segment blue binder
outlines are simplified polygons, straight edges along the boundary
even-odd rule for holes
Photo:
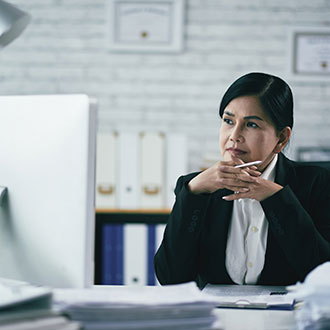
[[[156,245],[156,225],[148,225],[148,249],[147,254],[148,252],[147,259],[147,285],[155,285],[155,278],[154,265],[153,261],[155,253]]]
[[[102,284],[107,285],[123,285],[123,225],[117,224],[110,224],[104,226],[102,232]]]

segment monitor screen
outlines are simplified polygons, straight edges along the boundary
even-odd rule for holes
[[[31,95],[27,96],[0,96],[0,186],[8,187],[0,207],[0,277],[16,279],[53,287],[88,287],[93,284],[94,234],[94,203],[96,120],[96,105],[85,95]]]

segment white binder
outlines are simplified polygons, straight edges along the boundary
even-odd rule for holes
[[[156,253],[161,244],[163,237],[166,226],[166,224],[158,224],[156,227],[156,242],[155,251]],[[160,284],[156,277],[156,282],[155,280],[156,285],[160,285]]]
[[[164,135],[160,133],[149,132],[140,134],[141,144],[141,162],[142,166],[141,173],[141,201],[140,208],[160,208],[164,207]]]
[[[116,208],[116,144],[117,134],[114,132],[111,133],[99,133],[97,137],[97,147],[96,170],[96,208]]]
[[[185,135],[181,134],[174,133],[170,133],[167,135],[166,146],[166,208],[172,208],[175,198],[174,191],[176,182],[179,176],[186,174],[187,170],[187,140]]]
[[[119,171],[118,182],[118,187],[119,191],[118,198],[118,207],[125,209],[135,209],[139,207],[139,189],[138,191],[139,183],[139,174],[140,170],[139,161],[139,137],[138,133],[124,132],[120,134],[118,140],[118,167]]]
[[[167,224],[158,224],[156,227],[156,251],[157,251],[162,241],[166,225]]]
[[[147,224],[125,224],[124,227],[124,285],[134,285],[138,286],[147,285]]]

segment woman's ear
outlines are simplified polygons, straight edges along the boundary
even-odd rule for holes
[[[278,133],[279,140],[275,147],[273,151],[274,153],[278,153],[281,152],[284,147],[285,147],[289,140],[291,135],[292,130],[291,129],[289,126],[287,126]]]

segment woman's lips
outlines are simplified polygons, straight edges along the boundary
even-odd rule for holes
[[[235,156],[240,156],[246,153],[246,152],[240,149],[236,148],[228,148],[227,151],[228,151]]]

